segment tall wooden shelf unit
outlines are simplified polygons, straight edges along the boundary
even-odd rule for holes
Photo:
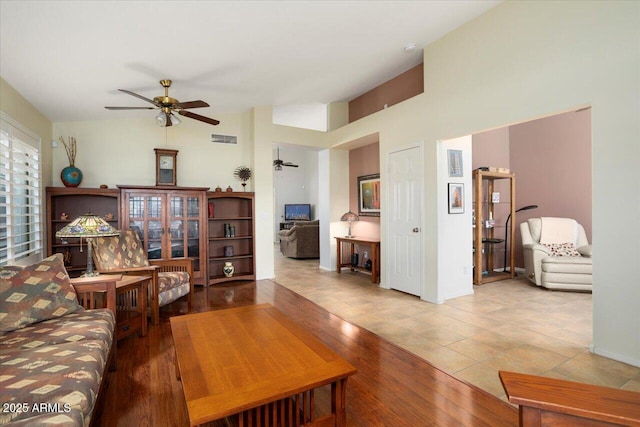
[[[474,207],[475,211],[474,236],[474,267],[473,284],[477,285],[515,277],[515,254],[514,247],[515,229],[513,225],[515,218],[515,175],[511,173],[494,172],[477,169],[473,171],[474,187]],[[496,271],[495,257],[496,253],[504,254],[505,249],[504,232],[508,233],[509,244],[507,258],[508,271],[502,266],[502,271]],[[501,193],[500,202],[492,201],[492,195],[496,189],[497,181],[505,181],[509,189],[509,200],[505,199],[505,194]],[[511,227],[505,231],[505,225],[508,214],[511,216]],[[497,219],[495,226],[486,226],[489,218]]]
[[[255,280],[255,223],[254,219],[255,205],[254,192],[207,192],[207,200],[209,205],[208,232],[208,268],[209,274],[208,281],[209,285],[235,280]],[[222,271],[226,262],[231,262],[235,269],[233,276],[227,278]],[[225,224],[235,228],[234,236],[225,236]],[[225,247],[233,254],[225,253]]]
[[[206,244],[207,238],[206,231],[206,192],[209,187],[146,186],[128,186],[120,185],[122,228],[131,228],[137,230],[147,253],[149,259],[165,259],[183,257],[193,257],[194,283],[206,285],[207,272],[206,253]]]
[[[46,214],[47,252],[48,256],[58,253],[65,255],[65,265],[70,277],[76,277],[86,270],[87,254],[86,241],[77,239],[61,239],[56,237],[56,232],[64,227],[81,215],[89,213],[105,217],[111,213],[113,217],[107,221],[115,228],[120,229],[120,191],[117,189],[46,187]],[[67,219],[62,219],[63,212],[67,215]]]

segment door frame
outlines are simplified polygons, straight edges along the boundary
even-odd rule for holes
[[[425,240],[425,178],[425,164],[424,160],[425,146],[424,141],[418,141],[402,145],[384,153],[385,164],[383,170],[384,174],[381,174],[381,181],[383,192],[382,196],[383,204],[381,212],[381,225],[383,228],[381,235],[385,237],[381,243],[381,260],[389,260],[392,255],[390,245],[383,244],[391,239],[390,232],[390,221],[392,217],[391,212],[393,208],[390,199],[389,183],[387,177],[390,171],[390,156],[399,152],[417,148],[422,165],[418,179],[421,184],[420,200],[417,205],[421,211],[420,220],[419,245],[421,249],[423,259],[421,263],[419,282],[421,284],[418,296],[421,300],[424,294],[425,278],[425,264],[424,259],[426,251]],[[391,290],[389,269],[381,265],[382,274],[380,287]]]

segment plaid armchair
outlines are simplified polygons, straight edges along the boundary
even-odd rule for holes
[[[151,321],[156,326],[159,322],[159,308],[186,296],[188,301],[188,309],[191,310],[194,290],[192,263],[192,258],[178,258],[148,261],[145,250],[136,232],[129,229],[121,232],[120,236],[96,238],[92,240],[94,264],[99,272],[111,274],[117,273],[135,275],[150,275],[153,279],[148,292]]]

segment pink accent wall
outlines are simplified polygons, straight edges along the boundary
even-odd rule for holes
[[[353,122],[383,109],[385,104],[389,107],[424,92],[424,71],[422,63],[412,68],[354,99],[349,102],[349,123]]]
[[[543,216],[568,217],[575,219],[584,226],[588,238],[591,243],[592,211],[591,109],[585,111],[565,113],[474,135],[472,169],[484,166],[493,166],[509,168],[516,175],[516,209],[529,205],[538,205],[537,209],[519,212],[515,219],[516,237],[514,244],[516,251],[516,267],[524,267],[519,224],[530,218]],[[506,218],[495,218],[497,224],[504,224]],[[501,200],[503,194],[508,194],[506,189],[501,189]],[[502,266],[502,260],[496,260],[498,268]]]
[[[358,191],[357,178],[360,176],[375,174],[380,172],[380,164],[379,143],[375,143],[354,149],[349,152],[349,209],[358,215]],[[354,224],[352,228],[354,233],[361,237],[379,237],[379,231],[380,217],[360,216],[360,221]]]
[[[524,211],[517,214],[518,225],[529,218],[536,217],[567,217],[576,219],[585,229],[589,241],[591,242],[592,220],[592,189],[591,108],[583,111],[566,113],[510,127],[511,155],[512,169],[516,174],[517,207],[535,204],[539,206],[536,210]],[[516,238],[516,265],[523,266],[517,261],[522,259],[520,233],[517,229]]]

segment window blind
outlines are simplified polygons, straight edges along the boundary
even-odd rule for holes
[[[29,263],[41,259],[43,254],[42,204],[40,146],[40,139],[31,132],[10,118],[3,112],[0,118],[0,265]]]

